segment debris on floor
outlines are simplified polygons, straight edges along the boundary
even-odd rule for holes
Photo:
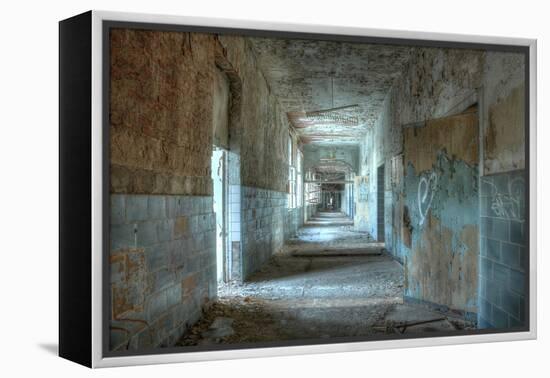
[[[242,284],[230,283],[219,287],[218,299],[210,305],[201,318],[181,339],[177,345],[245,344],[249,343],[343,337],[363,337],[378,334],[403,334],[467,329],[474,326],[462,319],[414,304],[403,303],[403,267],[389,255],[381,252],[383,244],[374,242],[367,234],[349,231],[340,226],[309,226],[301,229],[297,237],[283,252],[273,256],[267,264]],[[326,251],[362,249],[379,250],[380,253],[333,255]]]
[[[344,247],[333,247],[325,248],[320,250],[317,248],[307,248],[294,249],[290,252],[293,256],[306,257],[333,256],[349,256],[372,255],[382,255],[384,247],[382,243],[376,243],[381,245],[369,245],[361,247],[362,246]]]
[[[187,332],[178,344],[183,346],[221,344],[237,344],[291,340],[326,339],[337,337],[362,337],[380,334],[402,334],[436,332],[447,332],[459,329],[465,329],[464,325],[458,326],[443,314],[426,310],[420,306],[414,305],[392,304],[382,302],[327,300],[317,301],[313,300],[269,301],[247,297],[237,297],[233,298],[222,298],[212,304],[201,320]],[[406,315],[412,316],[407,320],[403,320]]]
[[[234,320],[232,318],[222,317],[217,317],[210,326],[208,330],[201,333],[201,337],[209,339],[218,339],[229,336],[233,335],[235,332],[231,326]]]
[[[215,344],[220,343],[246,343],[267,341],[280,340],[282,336],[279,332],[279,325],[273,318],[272,314],[266,312],[262,305],[253,300],[249,300],[245,301],[244,298],[232,298],[230,299],[221,299],[211,304],[203,316],[180,340],[177,345],[183,346]]]

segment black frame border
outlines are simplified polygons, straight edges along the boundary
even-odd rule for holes
[[[92,244],[92,121],[92,12],[90,11],[59,22],[59,263],[59,356],[92,368],[92,272],[91,268]]]

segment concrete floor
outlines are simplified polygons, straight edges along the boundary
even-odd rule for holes
[[[218,300],[210,305],[203,317],[180,341],[180,345],[205,345],[219,343],[265,342],[282,340],[360,336],[388,333],[446,331],[469,327],[458,319],[452,319],[423,307],[403,303],[403,267],[383,250],[383,245],[374,241],[368,234],[353,231],[348,219],[341,214],[329,213],[320,213],[299,231],[297,237],[289,242],[282,253],[274,256],[262,269],[241,285],[228,285],[220,287]]]

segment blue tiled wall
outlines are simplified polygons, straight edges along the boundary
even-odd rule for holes
[[[528,235],[526,227],[525,198],[525,171],[516,171],[507,173],[481,177],[481,200],[480,204],[481,222],[481,252],[479,273],[480,277],[479,296],[480,300],[478,318],[479,328],[497,328],[516,327],[525,325],[526,314],[527,276],[527,257],[526,240]]]

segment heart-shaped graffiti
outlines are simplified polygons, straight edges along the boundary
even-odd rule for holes
[[[434,172],[431,172],[429,176],[421,178],[418,187],[418,203],[420,218],[420,225],[423,225],[424,222],[429,210],[430,210],[433,198],[437,188],[438,175]]]

